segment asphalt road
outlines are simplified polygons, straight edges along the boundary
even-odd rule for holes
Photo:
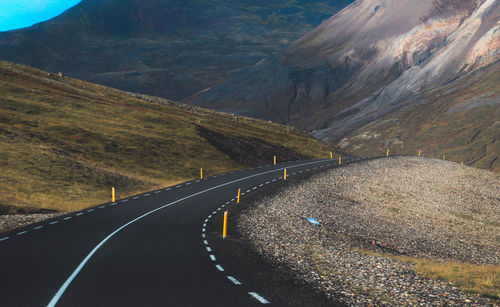
[[[279,185],[283,180],[283,169],[287,168],[287,175],[292,176],[338,166],[338,160],[309,160],[283,163],[223,174],[185,183],[169,188],[153,191],[111,203],[107,203],[18,229],[0,235],[0,306],[243,306],[273,303],[273,298],[261,295],[264,285],[250,287],[219,262],[206,236],[208,221],[224,211],[228,206],[234,205],[237,189],[241,188],[242,194],[258,193],[260,188],[270,185]]]

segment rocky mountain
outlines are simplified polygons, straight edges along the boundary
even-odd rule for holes
[[[272,1],[254,0],[85,0],[58,17],[26,29],[0,33],[0,59],[30,65],[53,72],[62,72],[70,76],[127,90],[155,95],[177,100],[187,97],[205,88],[217,85],[227,80],[242,68],[256,63],[263,58],[271,55],[298,39],[334,13],[348,4],[353,0],[276,0]]]
[[[266,58],[225,84],[201,92],[189,98],[187,102],[212,108],[291,124],[303,129],[313,129],[316,136],[331,143],[337,143],[356,153],[369,154],[380,153],[385,147],[394,147],[398,153],[413,153],[420,146],[428,146],[426,151],[434,153],[448,151],[468,163],[494,169],[499,167],[500,101],[498,97],[500,85],[498,73],[500,66],[500,0],[357,0],[277,55]],[[410,131],[419,131],[422,143],[418,144],[416,136]],[[367,137],[372,147],[364,146]]]

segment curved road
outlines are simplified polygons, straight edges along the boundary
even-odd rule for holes
[[[208,306],[216,305],[233,306],[259,305],[273,302],[273,298],[262,296],[261,289],[249,288],[218,261],[205,235],[207,221],[217,214],[222,214],[226,206],[232,206],[238,187],[244,193],[258,193],[259,186],[280,184],[283,179],[283,168],[287,168],[287,176],[338,166],[338,160],[327,159],[288,162],[218,175],[139,195],[75,212],[9,232],[0,234],[0,305],[5,306]]]

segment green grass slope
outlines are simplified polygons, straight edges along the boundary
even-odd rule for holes
[[[367,125],[348,135],[338,144],[345,149],[359,155],[383,155],[388,147],[392,154],[406,154],[415,155],[420,149],[425,156],[439,158],[445,155],[446,159],[476,167],[500,172],[500,61],[463,78],[458,79],[445,86],[427,90],[424,94],[419,95],[407,101],[406,106]]]
[[[74,210],[110,200],[110,186],[115,186],[118,197],[172,184],[198,177],[200,168],[208,175],[262,163],[270,163],[275,152],[280,160],[301,158],[307,156],[326,157],[330,149],[325,145],[294,129],[268,122],[245,118],[182,105],[156,98],[132,94],[66,77],[61,78],[33,68],[0,61],[0,207],[11,213],[23,212],[31,208],[48,209],[63,211]],[[223,146],[228,142],[234,146]]]

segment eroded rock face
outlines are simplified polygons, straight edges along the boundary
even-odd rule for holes
[[[403,106],[403,101],[431,87],[436,87],[495,62],[500,58],[499,48],[500,42],[500,2],[496,0],[358,0],[324,22],[275,58],[268,58],[226,84],[206,91],[187,100],[191,103],[238,113],[243,109],[246,114],[289,123],[305,129],[316,129],[319,137],[335,143],[347,134],[364,125]]]

